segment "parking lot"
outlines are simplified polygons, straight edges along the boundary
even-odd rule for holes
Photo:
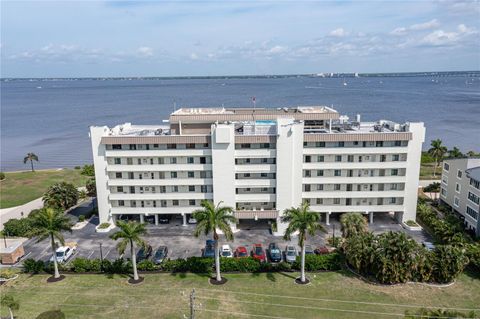
[[[168,257],[173,259],[178,258],[186,258],[192,256],[201,256],[205,242],[209,237],[201,236],[197,238],[193,234],[195,225],[182,226],[182,219],[172,219],[169,224],[153,225],[147,223],[147,234],[144,238],[149,245],[155,250],[159,246],[164,245],[168,247],[169,251]],[[76,252],[69,262],[75,258],[82,257],[91,259],[103,257],[105,259],[114,260],[120,257],[116,247],[117,242],[113,241],[109,237],[115,230],[110,231],[110,233],[96,233],[95,226],[99,224],[98,217],[94,216],[84,228],[63,234],[66,242],[74,242],[78,244]],[[221,234],[219,244],[229,244],[234,251],[237,246],[245,246],[249,252],[253,244],[260,243],[266,248],[269,243],[276,242],[283,250],[288,243],[297,246],[297,238],[293,237],[291,242],[284,241],[282,237],[273,236],[267,227],[255,227],[255,221],[251,227],[245,226],[235,232],[233,242],[226,242]],[[369,225],[369,229],[375,233],[382,233],[390,230],[405,232],[419,242],[432,240],[424,231],[411,232],[406,230],[388,214],[375,215],[374,223]],[[24,243],[25,255],[23,259],[32,258],[47,261],[52,256],[49,240],[37,242],[33,238]],[[325,245],[325,240],[332,235],[335,228],[335,236],[341,236],[340,217],[331,215],[329,226],[324,225],[328,233],[319,233],[306,241],[314,248]],[[70,212],[71,219],[76,221],[77,217],[89,209],[90,202],[86,202]],[[130,258],[129,249],[127,249],[124,258]]]

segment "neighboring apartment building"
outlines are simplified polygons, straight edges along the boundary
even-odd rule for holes
[[[476,236],[480,236],[480,210],[479,206],[480,200],[480,158],[459,158],[455,159],[448,159],[444,160],[443,165],[442,177],[440,195],[440,199],[449,206],[460,216],[464,223],[466,228],[475,232]]]
[[[205,199],[233,207],[240,224],[246,221],[258,223],[277,222],[277,235],[283,234],[286,225],[279,221],[284,209],[300,205],[302,201],[308,200],[312,210],[324,213],[327,225],[331,214],[355,211],[367,214],[372,222],[375,213],[394,212],[398,221],[415,220],[421,151],[425,133],[424,123],[399,124],[389,121],[361,122],[359,114],[354,122],[329,107],[298,107],[291,108],[182,108],[171,114],[167,125],[137,126],[128,123],[114,127],[91,127],[90,132],[95,168],[100,222],[110,222],[120,215],[139,215],[142,222],[147,215],[156,224],[161,214],[181,215],[185,224],[189,214],[200,207],[201,201]]]

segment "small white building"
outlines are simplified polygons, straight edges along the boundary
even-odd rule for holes
[[[451,207],[454,212],[462,219],[466,228],[474,232],[478,238],[480,235],[480,205],[480,158],[457,158],[455,159],[448,159],[444,160],[443,165],[440,197],[441,201]]]
[[[372,223],[375,213],[394,212],[398,221],[415,220],[421,151],[425,133],[424,123],[408,123],[400,124],[389,121],[361,122],[359,115],[354,122],[327,106],[290,108],[182,108],[171,114],[167,125],[138,126],[127,123],[113,127],[91,127],[90,132],[95,168],[100,222],[111,222],[120,216],[139,216],[140,222],[149,219],[157,225],[160,215],[181,215],[185,224],[189,214],[200,207],[201,200],[209,200],[233,207],[240,224],[245,222],[256,223],[277,222],[278,234],[283,234],[286,225],[279,220],[284,209],[300,205],[302,201],[309,201],[312,210],[324,213],[327,225],[330,215],[353,211],[368,214]]]

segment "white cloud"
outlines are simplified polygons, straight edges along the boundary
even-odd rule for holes
[[[338,28],[334,30],[329,33],[330,36],[337,37],[343,37],[347,35],[347,32],[342,28]]]
[[[139,56],[148,57],[150,57],[154,55],[154,50],[150,47],[144,46],[137,48],[137,52]]]
[[[435,28],[439,26],[440,25],[437,19],[433,19],[429,21],[424,23],[423,23],[411,25],[409,28],[411,30],[426,30]]]
[[[274,54],[279,54],[283,53],[287,51],[287,48],[279,45],[277,45],[273,47],[268,50],[269,53]]]
[[[396,28],[390,32],[390,34],[395,35],[405,35],[407,33],[407,29],[404,27],[399,27],[397,28]]]
[[[193,60],[198,60],[199,58],[199,56],[195,53],[191,53],[190,55],[190,59]]]
[[[422,39],[421,43],[429,45],[438,46],[447,45],[457,41],[458,39],[458,34],[454,32],[446,32],[442,30],[437,30],[428,34]]]

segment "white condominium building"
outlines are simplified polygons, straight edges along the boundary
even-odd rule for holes
[[[353,122],[330,107],[311,106],[291,108],[183,108],[172,113],[165,125],[133,125],[127,123],[113,127],[91,127],[90,132],[96,177],[100,222],[113,222],[118,218],[138,216],[139,221],[149,220],[157,225],[160,215],[182,215],[184,224],[191,213],[200,207],[201,200],[209,200],[233,207],[239,224],[277,222],[277,235],[282,235],[286,226],[280,219],[284,210],[308,200],[312,210],[322,213],[328,225],[331,214],[356,211],[367,214],[371,223],[376,213],[393,212],[399,222],[415,219],[421,151],[425,133],[424,123],[410,123],[400,124],[384,120],[376,122],[361,122],[359,114]]]
[[[466,229],[470,230],[478,237],[480,237],[480,158],[456,158],[444,160],[443,165],[442,177],[440,195],[442,202],[450,206],[455,213],[460,217],[464,224]]]

